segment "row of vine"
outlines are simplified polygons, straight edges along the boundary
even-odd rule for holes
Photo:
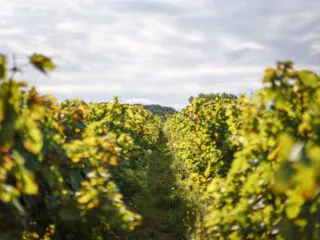
[[[146,194],[146,170],[150,164],[152,151],[156,149],[161,127],[161,119],[140,107],[120,104],[117,98],[112,102],[102,104],[86,103],[80,100],[67,100],[59,104],[52,96],[41,96],[34,87],[29,87],[27,83],[14,80],[13,75],[20,69],[15,66],[9,70],[6,57],[1,55],[0,62],[0,224],[0,239],[111,239],[133,229],[141,223],[141,216],[135,212],[137,200]],[[45,74],[56,67],[48,57],[34,53],[29,60],[32,65]],[[11,77],[7,76],[9,72],[13,73]]]
[[[307,70],[295,70],[291,62],[279,62],[276,68],[267,68],[263,81],[264,87],[249,98],[243,95],[238,98],[230,97],[202,97],[193,99],[192,103],[179,113],[172,116],[167,120],[165,128],[174,157],[173,169],[177,180],[177,194],[185,201],[187,214],[184,223],[189,239],[320,239],[320,95],[319,76]]]

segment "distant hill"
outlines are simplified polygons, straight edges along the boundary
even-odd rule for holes
[[[142,106],[147,110],[151,111],[153,114],[158,115],[163,119],[165,119],[167,114],[173,114],[177,112],[174,108],[165,106],[163,106],[156,104],[145,105],[143,104],[133,104],[135,105]]]

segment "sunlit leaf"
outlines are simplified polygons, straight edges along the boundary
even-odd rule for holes
[[[6,79],[7,64],[6,60],[6,56],[1,54],[0,55],[0,79]]]
[[[56,67],[54,63],[53,63],[51,59],[43,55],[39,54],[33,54],[29,59],[31,64],[37,69],[42,72],[42,73],[47,74],[47,72],[55,69]]]
[[[312,87],[314,88],[318,86],[319,86],[319,77],[317,77],[317,75],[311,72],[306,70],[303,70],[298,72],[298,76],[300,80],[304,85],[308,87]]]
[[[39,153],[41,151],[43,144],[43,140],[41,132],[36,126],[32,126],[32,125],[27,128],[27,133],[26,131],[25,138],[23,144],[25,148],[26,149],[31,152],[35,154]]]
[[[301,210],[302,205],[304,204],[305,200],[302,196],[293,192],[291,193],[290,194],[289,199],[286,204],[286,213],[289,219],[292,219],[297,217]]]

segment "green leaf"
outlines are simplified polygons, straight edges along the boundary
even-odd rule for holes
[[[29,195],[36,195],[38,192],[38,186],[36,182],[35,183],[34,175],[30,172],[25,169],[21,168],[17,171],[15,175],[17,180],[17,188],[22,192]]]
[[[297,73],[300,80],[305,86],[310,87],[317,88],[315,87],[319,86],[319,77],[317,77],[317,75],[311,72],[306,70],[303,70]]]
[[[320,146],[315,145],[312,145],[308,146],[307,150],[307,154],[309,158],[313,161],[318,163],[320,166]]]
[[[286,99],[283,95],[280,95],[276,97],[274,101],[276,102],[274,104],[277,109],[287,110],[289,108],[289,104]]]
[[[24,167],[24,163],[25,161],[23,157],[19,152],[15,151],[14,150],[13,157],[17,164],[15,168],[15,173],[16,181],[17,188],[22,192],[29,195],[36,195],[38,192],[38,186],[36,182],[35,183],[35,178],[33,173],[29,171]]]
[[[19,197],[20,193],[16,188],[10,185],[6,184],[0,183],[0,200],[4,202],[9,202],[11,201],[15,198]]]
[[[277,141],[280,149],[279,150],[279,154],[283,159],[281,160],[287,160],[289,157],[292,149],[295,143],[293,137],[290,135],[286,133],[282,133],[278,136]]]
[[[265,70],[265,75],[263,81],[263,83],[270,83],[274,81],[274,78],[276,74],[276,70],[272,68],[269,68]]]
[[[0,131],[0,147],[6,147],[12,145],[13,141],[12,141],[14,136],[15,130],[15,125],[18,115],[12,107],[12,105],[7,105],[7,108],[5,112],[4,113],[4,119],[2,122],[2,128]]]
[[[29,59],[31,64],[37,69],[42,72],[42,73],[47,74],[47,71],[54,70],[56,67],[54,63],[53,63],[51,59],[43,55],[39,54],[33,54]]]
[[[37,154],[41,151],[43,144],[43,140],[41,132],[32,121],[27,126],[27,130],[23,143],[24,148],[28,150],[30,152]]]
[[[1,55],[0,53],[0,79],[6,79],[6,71],[7,71],[6,67],[7,67],[6,57],[5,55]]]
[[[302,205],[304,204],[305,200],[301,195],[292,192],[292,193],[289,194],[291,195],[286,205],[286,212],[287,216],[289,219],[293,219],[297,217],[301,210]]]
[[[291,181],[296,174],[297,173],[296,169],[294,169],[291,162],[284,162],[281,166],[275,173],[275,179],[274,190],[282,192],[287,190],[289,187],[291,183]]]

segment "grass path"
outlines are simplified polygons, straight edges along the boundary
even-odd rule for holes
[[[172,189],[174,185],[174,179],[171,173],[170,168],[172,157],[167,146],[167,140],[163,135],[159,141],[159,150],[154,151],[152,155],[152,163],[148,172],[148,189],[150,193],[147,199],[142,199],[137,208],[142,216],[143,218],[143,223],[125,239],[136,240],[181,240],[184,239],[180,236],[177,222],[182,220],[175,217],[177,215],[172,207],[172,201],[171,199]]]

